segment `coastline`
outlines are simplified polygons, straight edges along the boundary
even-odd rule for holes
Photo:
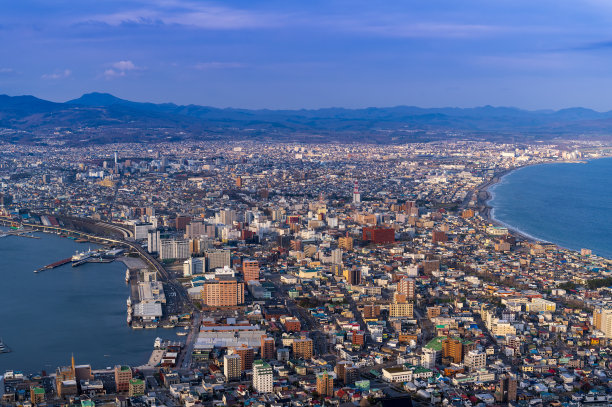
[[[511,225],[505,223],[495,218],[493,211],[494,209],[489,203],[493,196],[489,189],[501,182],[504,177],[517,170],[531,166],[545,164],[560,163],[556,161],[550,161],[541,163],[525,165],[504,170],[494,174],[490,180],[478,186],[476,193],[477,195],[476,206],[481,217],[486,221],[494,225],[507,228],[510,234],[519,239],[531,243],[550,243],[548,242],[528,234]]]
[[[512,225],[495,218],[494,213],[494,207],[490,205],[490,201],[494,198],[494,194],[489,189],[501,182],[504,177],[517,170],[533,166],[549,164],[585,164],[592,161],[602,159],[608,159],[612,158],[611,156],[604,156],[602,157],[592,158],[584,160],[560,161],[548,161],[520,166],[495,173],[490,180],[478,186],[476,190],[477,198],[475,207],[479,212],[480,216],[486,221],[494,225],[507,228],[509,233],[519,239],[531,243],[547,243],[556,245],[560,249],[569,250],[580,253],[580,249],[573,249],[548,240],[539,238],[521,230]],[[609,258],[598,254],[597,257]]]

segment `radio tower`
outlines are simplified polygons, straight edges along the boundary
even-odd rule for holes
[[[357,181],[355,181],[354,184],[353,199],[353,203],[360,203],[361,201],[361,197],[359,192],[358,187]]]

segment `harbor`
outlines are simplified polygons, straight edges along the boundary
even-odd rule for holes
[[[177,340],[176,330],[148,329],[131,329],[126,323],[126,298],[130,293],[125,284],[125,266],[123,260],[139,259],[120,255],[111,263],[88,262],[77,267],[70,267],[71,261],[53,269],[38,273],[31,272],[45,265],[72,258],[76,251],[89,251],[89,246],[53,233],[39,233],[41,239],[22,239],[6,237],[0,244],[0,255],[5,260],[0,266],[3,282],[0,286],[0,316],[3,344],[12,352],[0,354],[0,371],[16,369],[31,373],[54,369],[73,353],[97,366],[112,366],[118,363],[127,363],[136,366],[147,362],[150,355],[155,338],[161,336],[170,340]],[[21,287],[19,296],[10,295],[17,287]],[[91,243],[91,250],[101,249],[99,245]],[[0,233],[6,233],[6,228],[1,228]]]

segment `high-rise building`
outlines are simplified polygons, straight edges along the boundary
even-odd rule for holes
[[[180,215],[176,217],[175,222],[175,228],[180,231],[184,231],[186,230],[186,226],[190,223],[191,219],[192,218],[186,215]]]
[[[397,287],[397,292],[406,296],[407,299],[414,299],[415,297],[415,280],[413,279],[407,278],[403,278],[398,282]]]
[[[30,387],[30,400],[33,405],[36,405],[44,403],[45,397],[45,391],[43,387],[39,387],[34,386]]]
[[[332,250],[331,255],[331,263],[336,264],[342,264],[342,249],[338,249],[340,248]]]
[[[413,318],[414,306],[412,302],[394,302],[389,305],[389,313],[390,317],[402,317]]]
[[[443,243],[447,242],[448,238],[445,232],[443,231],[433,231],[432,234],[432,243]]]
[[[261,358],[265,360],[273,359],[275,356],[275,343],[274,338],[269,337],[265,335],[262,335],[261,340],[261,349],[260,347]]]
[[[232,349],[232,353],[240,356],[241,360],[241,371],[251,370],[253,366],[254,356],[254,348],[246,345]]]
[[[517,380],[511,373],[506,373],[500,376],[498,385],[496,389],[495,396],[496,402],[501,403],[514,402],[517,398]]]
[[[130,367],[126,366],[116,365],[114,369],[114,373],[116,390],[119,393],[129,393],[130,385],[130,381],[132,378],[132,371]]]
[[[349,269],[345,269],[343,273],[346,280],[348,284],[353,285],[360,285],[361,283],[361,269],[360,269],[355,266],[353,266],[353,267]]]
[[[260,269],[259,262],[255,260],[244,260],[242,264],[243,274],[245,283],[251,281],[259,281]]]
[[[353,238],[349,236],[344,236],[346,237],[340,237],[338,240],[338,247],[346,251],[352,251],[353,249]]]
[[[227,381],[230,381],[240,379],[241,375],[241,356],[238,354],[231,354],[229,355],[225,355],[223,360],[224,362],[224,374]]]
[[[317,393],[321,396],[333,396],[334,394],[333,387],[334,389],[334,378],[333,373],[328,372],[324,372],[317,375],[316,381]]]
[[[205,305],[213,307],[236,306],[244,303],[244,283],[238,281],[234,278],[227,276],[218,276],[216,279],[207,281],[202,287],[201,298]]]
[[[596,308],[593,313],[593,325],[596,330],[603,332],[606,338],[612,338],[612,308]]]
[[[461,363],[463,356],[463,349],[462,344],[459,340],[452,338],[447,338],[442,341],[442,357],[447,358],[452,358],[453,363]]]
[[[207,263],[208,271],[211,271],[217,268],[222,268],[226,266],[231,267],[231,256],[229,250],[212,250],[205,253],[207,259]]]
[[[188,277],[196,274],[200,274],[204,273],[205,269],[205,258],[198,257],[194,258],[192,257],[188,259],[183,263],[183,276]]]
[[[353,203],[357,204],[361,202],[361,196],[359,192],[358,187],[357,181],[356,180],[354,184],[353,197]]]
[[[465,357],[464,364],[472,371],[477,370],[486,366],[486,353],[475,350],[470,350]]]
[[[300,359],[311,359],[313,355],[313,343],[312,339],[303,336],[299,339],[295,339],[292,344],[293,352],[294,357]]]
[[[181,238],[170,238],[166,239],[159,239],[159,256],[161,260],[172,259],[185,259],[190,257],[190,249],[189,240]]]
[[[253,388],[259,393],[269,393],[273,392],[273,371],[269,364],[262,360],[258,360],[253,363]]]
[[[149,229],[147,233],[147,249],[149,253],[155,253],[159,252],[159,248],[160,232],[158,229]]]

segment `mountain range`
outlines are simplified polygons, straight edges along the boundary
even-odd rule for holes
[[[106,93],[89,93],[61,104],[29,96],[14,96],[0,95],[0,140],[18,143],[47,143],[52,140],[71,144],[125,142],[157,142],[161,141],[245,139],[267,141],[404,143],[454,139],[501,141],[524,141],[581,138],[609,138],[612,133],[612,112],[599,112],[584,108],[532,111],[509,107],[439,108],[424,108],[409,106],[355,109],[337,108],[286,110],[218,108],[194,105],[159,104],[128,101]]]

